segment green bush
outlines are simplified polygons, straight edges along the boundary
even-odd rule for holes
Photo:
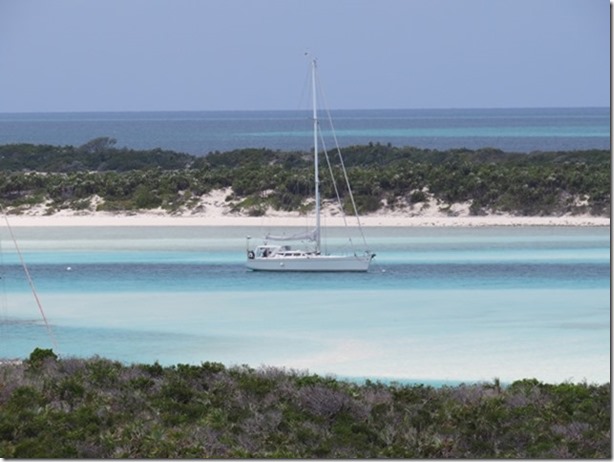
[[[11,213],[21,213],[36,205],[51,201],[49,210],[80,209],[87,206],[91,197],[98,194],[104,201],[99,210],[128,211],[161,207],[173,214],[182,207],[194,208],[203,194],[215,189],[231,187],[234,211],[259,216],[270,206],[278,210],[305,212],[307,200],[313,197],[313,173],[309,154],[258,149],[245,149],[199,157],[157,149],[147,151],[117,150],[110,138],[99,138],[79,148],[42,145],[0,145],[0,198]],[[504,212],[520,215],[558,215],[580,213],[609,216],[611,199],[610,171],[611,165],[609,151],[599,150],[521,154],[504,152],[489,148],[477,150],[453,149],[447,151],[376,145],[352,146],[342,150],[358,208],[362,214],[381,210],[382,203],[395,204],[399,200],[415,204],[432,198],[443,204],[472,202],[471,214],[477,215],[494,212]],[[336,192],[328,174],[322,170],[320,177],[322,197],[327,200],[336,199]],[[351,214],[348,192],[343,181],[336,184],[346,211]],[[340,173],[339,159],[331,159],[333,172]]]
[[[48,361],[57,361],[58,357],[53,351],[52,349],[43,349],[36,347],[31,353],[26,361],[29,367],[33,368],[37,368],[41,366]]]
[[[164,367],[157,363],[128,366],[102,358],[80,359],[58,359],[51,350],[36,349],[23,364],[0,364],[0,449],[2,456],[18,458],[273,458],[584,458],[611,458],[611,389],[609,384],[565,383],[549,384],[533,379],[523,379],[506,386],[499,382],[439,387],[368,382],[360,384],[305,373],[272,368],[226,367],[219,363],[207,362]]]

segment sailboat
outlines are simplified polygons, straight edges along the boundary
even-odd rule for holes
[[[375,254],[368,250],[359,252],[354,249],[348,254],[329,254],[322,251],[321,206],[319,171],[319,154],[318,141],[320,133],[320,126],[318,116],[316,79],[317,62],[312,58],[311,65],[312,97],[314,164],[315,196],[315,227],[307,232],[286,236],[267,235],[261,245],[251,248],[249,236],[247,240],[247,258],[246,267],[251,270],[258,271],[293,272],[367,272]],[[300,241],[309,244],[299,248],[295,248],[285,243],[276,243],[280,241]],[[365,248],[366,244],[357,212],[356,217]],[[356,208],[348,181],[348,191],[355,213]],[[345,168],[342,161],[341,166],[346,179]],[[340,205],[340,210],[343,215],[343,209]]]

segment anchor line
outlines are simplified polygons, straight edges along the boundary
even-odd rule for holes
[[[50,325],[45,314],[43,307],[37,292],[32,278],[14,234],[7,216],[1,204],[0,207],[0,211],[2,214],[6,223],[9,233],[14,244],[15,248],[29,285],[43,320],[48,334],[55,350],[59,351],[58,345]]]

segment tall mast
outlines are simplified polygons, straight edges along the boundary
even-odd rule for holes
[[[312,59],[312,88],[313,120],[314,154],[314,166],[315,188],[315,202],[316,224],[316,252],[319,253],[321,249],[320,222],[320,210],[321,206],[320,202],[319,177],[318,144],[318,123],[317,112],[316,89],[316,59]]]

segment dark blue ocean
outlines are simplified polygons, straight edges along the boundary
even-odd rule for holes
[[[53,348],[64,357],[98,355],[121,361],[170,364],[218,361],[229,365],[274,366],[348,378],[367,378],[435,384],[486,381],[496,377],[504,382],[533,377],[549,382],[608,382],[610,377],[610,231],[607,227],[365,228],[368,244],[378,253],[368,274],[302,274],[254,273],[244,269],[246,236],[257,234],[257,227],[209,227],[187,226],[157,227],[41,227],[13,228],[51,327],[51,336],[46,329],[5,226],[0,233],[2,248],[0,266],[0,358],[26,358],[35,347]],[[342,241],[340,229],[330,229],[331,246]]]
[[[97,137],[111,137],[117,139],[117,146],[138,149],[162,148],[197,155],[248,147],[264,147],[276,150],[309,150],[312,146],[311,116],[309,111],[219,111],[215,112],[159,112],[0,114],[0,144],[27,143],[77,146]],[[338,110],[330,111],[340,146],[375,143],[443,150],[453,148],[477,149],[489,146],[511,152],[599,149],[610,149],[610,108],[455,109],[351,110]]]

